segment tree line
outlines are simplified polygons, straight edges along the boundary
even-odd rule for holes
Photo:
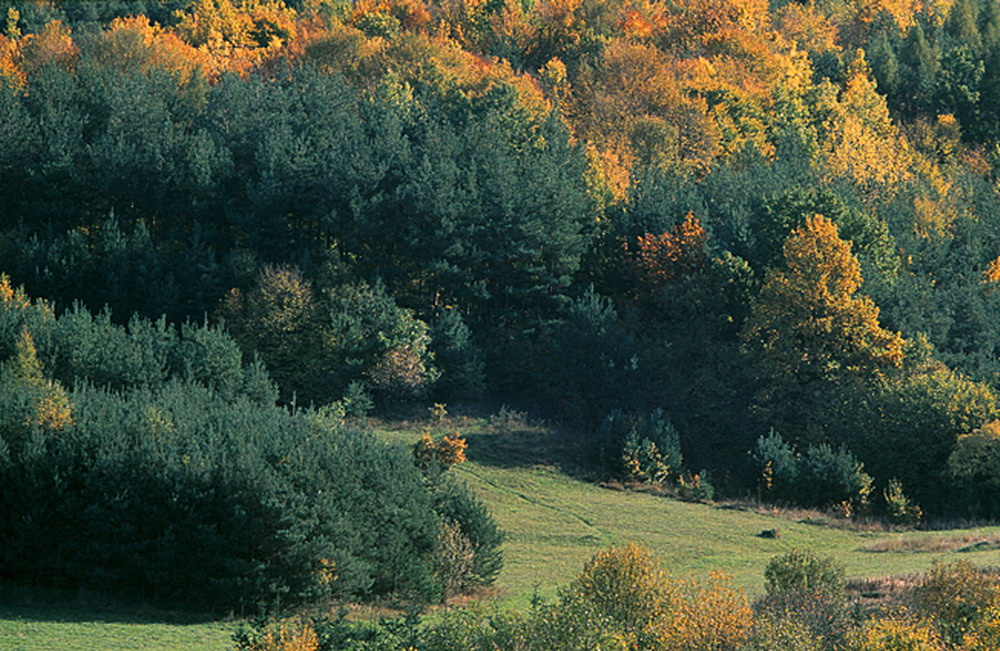
[[[282,405],[340,405],[351,415],[415,400],[461,401],[487,396],[522,403],[566,424],[595,468],[630,480],[669,482],[704,495],[708,488],[859,512],[996,515],[998,293],[1000,266],[993,72],[997,33],[991,2],[800,3],[553,0],[503,2],[180,0],[173,2],[0,3],[7,21],[0,43],[0,182],[3,270],[31,295],[47,297],[61,320],[88,310],[129,334],[134,313],[183,339],[185,323],[201,323],[265,366]],[[45,377],[67,383],[56,362],[44,361]],[[118,380],[92,379],[101,391]]]

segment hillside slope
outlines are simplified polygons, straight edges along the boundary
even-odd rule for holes
[[[770,557],[796,549],[832,556],[845,566],[848,578],[877,577],[922,571],[937,561],[964,559],[979,565],[1000,565],[1000,550],[957,552],[974,541],[1000,539],[1000,527],[926,532],[856,532],[830,526],[824,519],[801,520],[708,504],[691,503],[641,492],[613,490],[571,477],[552,465],[531,462],[546,435],[540,428],[499,432],[473,425],[469,430],[468,461],[451,470],[467,481],[489,507],[507,534],[504,568],[497,582],[506,600],[524,605],[536,590],[544,597],[569,582],[596,551],[609,545],[635,541],[653,550],[670,570],[678,575],[705,574],[716,568],[733,575],[735,583],[754,595],[764,592],[763,570]],[[382,433],[401,442],[415,440],[420,435],[410,429]],[[767,529],[780,529],[777,540],[758,536]],[[865,551],[870,548],[901,550],[884,552]]]

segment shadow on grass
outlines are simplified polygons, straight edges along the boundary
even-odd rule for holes
[[[574,449],[572,440],[564,433],[546,427],[524,426],[507,428],[488,428],[464,433],[468,446],[466,453],[469,460],[481,465],[505,469],[523,468],[550,467],[574,478],[592,480],[592,465],[582,458],[579,449]]]
[[[140,602],[127,601],[123,598],[84,590],[76,591],[60,590],[8,584],[0,587],[0,619],[42,622],[80,624],[85,623],[112,624],[148,624],[193,625],[216,623],[223,619],[217,614],[167,609]]]

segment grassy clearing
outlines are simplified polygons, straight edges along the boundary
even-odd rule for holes
[[[964,559],[980,565],[1000,565],[1000,526],[935,532],[871,532],[850,530],[807,519],[805,513],[787,512],[777,515],[739,508],[689,503],[640,492],[616,490],[573,478],[557,466],[557,459],[566,459],[566,450],[553,450],[546,431],[514,422],[494,429],[474,420],[437,425],[438,433],[457,429],[467,435],[469,461],[452,470],[472,487],[488,505],[509,536],[505,548],[506,563],[497,583],[502,604],[524,608],[536,591],[547,598],[572,579],[595,552],[607,546],[634,541],[649,547],[677,575],[703,575],[713,569],[722,569],[753,596],[763,593],[763,570],[770,557],[796,548],[831,556],[846,567],[848,576],[864,590],[879,591],[898,577],[926,570],[933,562]],[[72,605],[53,607],[8,605],[0,601],[0,649],[166,649],[222,650],[231,648],[232,623],[188,621]],[[379,430],[383,439],[412,445],[421,435],[418,425]],[[759,533],[773,529],[781,531],[778,538],[762,538]]]
[[[488,505],[508,535],[505,551],[505,566],[498,581],[506,603],[523,607],[535,592],[551,597],[557,588],[569,582],[596,551],[609,545],[635,541],[652,549],[675,575],[703,574],[718,568],[732,575],[735,583],[754,595],[763,594],[763,570],[770,557],[795,549],[831,556],[846,567],[848,578],[877,578],[923,571],[936,561],[965,559],[980,565],[1000,565],[1000,551],[988,544],[975,546],[976,541],[1000,539],[1000,526],[945,532],[871,532],[851,530],[747,510],[684,502],[644,493],[615,490],[571,478],[551,464],[551,458],[537,442],[545,433],[528,427],[495,434],[484,426],[457,427],[469,435],[468,461],[452,470],[465,479]],[[410,429],[382,432],[384,437],[401,442],[415,441],[419,434]],[[779,538],[763,538],[758,535],[768,529],[780,529]],[[897,553],[871,553],[884,548]]]
[[[89,608],[69,606],[49,607],[0,604],[0,650],[72,650],[89,651],[94,649],[111,650],[139,649],[164,651],[182,649],[196,651],[220,651],[232,648],[231,638],[234,628],[231,623],[213,622],[188,622],[178,618],[160,618],[138,615],[131,615]]]

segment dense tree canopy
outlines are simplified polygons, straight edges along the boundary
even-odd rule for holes
[[[707,468],[721,489],[737,493],[760,487],[761,476],[747,477],[747,454],[770,430],[819,475],[817,486],[869,475],[879,488],[896,478],[932,512],[956,500],[983,514],[1000,508],[966,498],[985,475],[967,455],[992,448],[986,433],[1000,385],[1000,153],[1000,13],[987,0],[786,3],[751,0],[663,1],[210,0],[0,2],[0,269],[28,294],[48,298],[47,308],[3,324],[3,378],[26,388],[20,409],[41,429],[79,423],[64,399],[76,380],[118,392],[179,377],[227,396],[300,406],[337,404],[356,413],[417,401],[485,398],[521,404],[567,424],[604,472],[622,472],[642,452],[650,467],[683,457],[672,480],[693,487],[693,470]]]

